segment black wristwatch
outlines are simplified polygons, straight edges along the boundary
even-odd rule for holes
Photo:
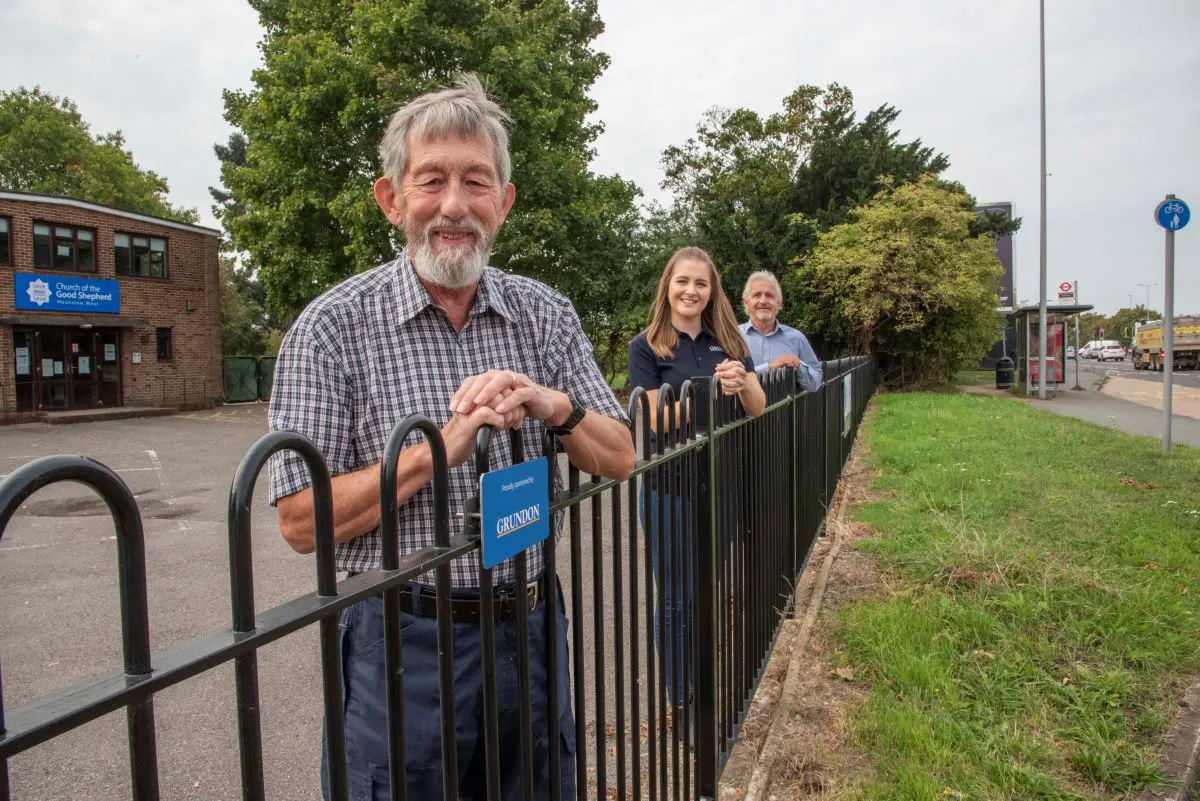
[[[548,431],[557,436],[564,436],[570,434],[586,414],[586,408],[582,406],[572,392],[568,391],[567,394],[572,406],[571,412],[562,424],[558,426],[547,426]]]

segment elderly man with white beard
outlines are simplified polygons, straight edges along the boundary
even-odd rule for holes
[[[319,447],[332,473],[337,567],[351,574],[377,568],[381,559],[380,460],[391,429],[408,414],[421,412],[440,426],[450,467],[450,509],[459,511],[477,490],[470,458],[480,426],[521,429],[526,453],[540,453],[544,429],[556,434],[571,461],[586,473],[624,480],[636,459],[624,412],[604,380],[570,301],[545,285],[486,265],[498,230],[515,201],[505,115],[473,76],[463,76],[454,87],[419,97],[395,111],[380,146],[383,174],[374,184],[374,196],[385,217],[405,235],[406,247],[395,260],[349,279],[310,303],[289,331],[279,353],[269,413],[270,428],[304,433]],[[559,676],[546,677],[544,658],[530,658],[536,798],[549,797],[551,783],[560,784],[564,798],[575,797],[574,733],[567,676],[566,618],[554,575],[544,577],[540,548],[528,551],[529,586],[517,587],[511,559],[494,568],[496,652],[503,799],[521,795],[518,693],[516,615],[517,604],[528,607],[528,646],[533,655],[545,653],[545,603],[558,605]],[[344,610],[340,621],[350,798],[376,800],[390,798],[381,598],[370,598]],[[434,588],[414,582],[402,591],[405,755],[409,798],[443,797]],[[452,563],[455,690],[460,798],[486,798],[479,553],[475,552]],[[403,554],[435,544],[431,451],[423,441],[401,451],[397,486],[399,549]],[[282,455],[270,464],[270,494],[284,539],[301,554],[315,549],[314,505],[309,474],[298,456]],[[513,461],[506,436],[492,446],[492,467],[506,466]],[[548,714],[560,716],[561,743],[547,742]],[[558,681],[560,708],[548,711],[549,681]],[[551,748],[560,749],[563,774],[550,776]],[[321,783],[329,796],[325,764]]]

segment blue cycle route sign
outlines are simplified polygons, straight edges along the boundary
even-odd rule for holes
[[[1185,227],[1190,219],[1190,210],[1186,202],[1178,199],[1169,199],[1162,201],[1155,209],[1155,219],[1160,226],[1169,231],[1177,231]]]
[[[484,568],[490,568],[545,540],[550,534],[550,497],[548,460],[543,457],[484,474],[480,479],[482,560]]]

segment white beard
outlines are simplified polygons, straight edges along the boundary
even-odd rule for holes
[[[486,268],[493,239],[477,220],[470,218],[458,221],[443,217],[430,221],[418,237],[408,236],[411,252],[410,256],[418,276],[427,282],[447,288],[460,288],[468,286],[478,281]],[[475,237],[475,245],[470,248],[448,248],[437,254],[432,247],[433,229],[438,227],[465,227],[471,229]]]

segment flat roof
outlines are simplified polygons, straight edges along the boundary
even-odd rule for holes
[[[1094,306],[1082,304],[1066,305],[1059,305],[1047,304],[1047,314],[1056,314],[1073,315],[1093,310]],[[1027,315],[1040,313],[1040,307],[1037,305],[1021,307],[1010,313],[1015,317],[1019,317]]]
[[[65,206],[104,213],[115,216],[216,237],[222,236],[221,230],[181,222],[174,220],[139,213],[104,205],[61,196],[32,193],[3,189],[0,193],[0,200],[12,200],[22,202],[34,202]]]
[[[50,319],[37,315],[3,314],[0,318],[0,324],[45,327],[80,327],[84,326],[98,328],[129,328],[148,325],[148,321],[140,318],[121,317],[116,315],[99,314],[66,316]]]

